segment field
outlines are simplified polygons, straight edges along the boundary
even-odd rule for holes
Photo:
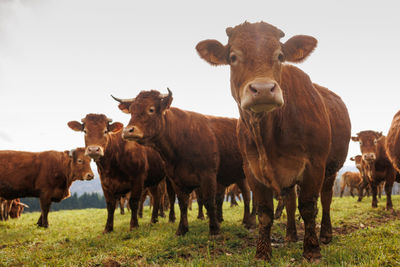
[[[257,231],[248,231],[240,223],[243,211],[242,206],[230,208],[228,203],[224,203],[224,221],[221,226],[222,234],[212,238],[208,236],[208,222],[196,220],[197,206],[194,202],[193,209],[189,214],[189,233],[183,237],[176,237],[175,233],[178,223],[168,223],[167,218],[161,218],[158,224],[150,225],[150,213],[147,207],[144,212],[144,218],[139,221],[140,228],[131,232],[128,231],[130,215],[116,213],[113,233],[105,235],[101,234],[106,220],[106,209],[93,209],[50,212],[49,217],[49,229],[40,229],[35,226],[39,213],[24,213],[21,218],[0,223],[0,266],[120,266],[145,266],[149,265],[192,266],[263,266],[268,264],[254,259]],[[393,214],[385,210],[385,197],[383,196],[377,209],[371,209],[371,197],[358,204],[355,197],[333,198],[332,213],[334,236],[332,243],[328,245],[323,245],[321,251],[323,258],[318,266],[400,266],[400,196],[393,196],[393,204],[397,212]],[[302,259],[302,241],[288,244],[284,243],[286,217],[284,213],[281,219],[275,221],[273,229],[273,253],[272,266],[310,265]],[[302,223],[298,221],[299,240],[302,240]],[[176,206],[177,215],[179,219],[179,210]],[[321,209],[317,220],[320,221]]]

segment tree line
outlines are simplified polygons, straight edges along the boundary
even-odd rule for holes
[[[106,208],[106,204],[105,199],[103,195],[98,193],[85,193],[80,196],[75,192],[72,196],[57,203],[52,201],[51,207],[51,211],[66,210],[78,209],[95,208]],[[21,201],[29,206],[29,208],[25,209],[24,212],[29,212],[40,211],[40,205],[39,198],[22,198]]]

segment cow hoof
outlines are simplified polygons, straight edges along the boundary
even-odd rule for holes
[[[158,219],[151,219],[151,223],[154,224],[158,222]]]
[[[303,256],[309,263],[319,263],[321,260],[321,256],[320,252],[311,252],[307,253],[304,253]]]
[[[269,253],[264,253],[257,251],[255,257],[258,260],[268,261],[268,263],[271,259],[271,255],[270,251]]]
[[[297,234],[289,234],[285,237],[285,241],[290,243],[292,242],[294,243],[298,241],[298,239]]]
[[[101,233],[106,234],[110,233],[114,230],[110,229],[106,229]]]
[[[220,234],[220,229],[210,229],[210,232],[209,232],[211,236],[215,236]]]
[[[320,242],[324,244],[328,244],[332,241],[332,237],[330,236],[320,236]]]
[[[188,231],[187,227],[186,229],[184,229],[178,228],[177,232],[176,233],[177,236],[184,236]]]
[[[176,219],[177,218],[169,218],[169,222],[171,223],[175,223]]]
[[[197,218],[201,220],[205,220],[204,214],[203,216],[198,216]]]

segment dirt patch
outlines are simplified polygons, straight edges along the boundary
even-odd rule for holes
[[[104,267],[120,267],[121,265],[120,263],[115,260],[111,259],[105,259],[102,263]]]

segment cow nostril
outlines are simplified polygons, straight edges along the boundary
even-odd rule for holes
[[[131,133],[135,132],[134,131],[134,128],[132,128],[134,127],[130,128],[128,132]]]
[[[254,87],[251,83],[249,86],[250,91],[255,94],[259,93],[258,92],[256,88],[254,88]]]
[[[273,86],[270,90],[270,91],[272,94],[275,90],[276,86],[275,82]]]

